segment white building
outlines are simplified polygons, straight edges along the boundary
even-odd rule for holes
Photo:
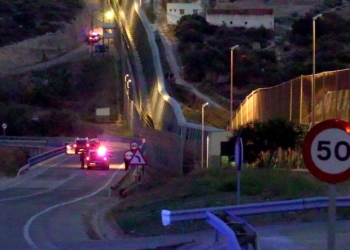
[[[180,18],[185,15],[198,14],[198,15],[202,14],[203,10],[202,5],[199,3],[167,3],[167,23],[172,25],[176,25]]]
[[[224,25],[228,27],[237,27],[254,28],[258,28],[262,26],[268,29],[274,29],[274,18],[273,9],[235,9],[231,10],[225,9],[208,9],[206,15],[206,21],[211,24],[219,26]]]

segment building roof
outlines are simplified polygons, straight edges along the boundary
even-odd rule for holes
[[[235,15],[273,15],[273,9],[208,9],[207,12],[207,14],[218,14]]]

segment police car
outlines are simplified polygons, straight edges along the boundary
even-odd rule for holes
[[[87,155],[86,160],[87,169],[97,168],[102,169],[109,169],[110,161],[110,156],[107,150],[104,146],[100,146],[97,150],[89,150]]]

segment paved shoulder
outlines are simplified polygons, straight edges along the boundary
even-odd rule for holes
[[[256,229],[258,233],[260,241],[261,250],[291,250],[289,249],[298,250],[327,250],[327,233],[328,225],[327,221],[318,221],[316,222],[292,223],[281,225],[277,225],[258,227]],[[349,249],[350,239],[350,221],[346,220],[344,221],[336,221],[336,249]]]

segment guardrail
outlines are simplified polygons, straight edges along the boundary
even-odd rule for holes
[[[57,148],[39,155],[32,157],[28,159],[28,164],[20,168],[17,174],[17,176],[21,174],[21,173],[29,168],[34,165],[50,158],[60,154],[66,152],[66,146],[62,146],[62,147]]]
[[[236,250],[241,249],[236,236],[233,230],[223,221],[212,213],[207,211],[206,214],[207,220],[206,218],[207,223],[214,227],[214,228],[225,236],[228,240],[228,249],[233,249],[231,250],[238,249]]]
[[[314,209],[319,210],[328,208],[329,204],[329,197],[316,197],[314,198],[299,199],[293,200],[272,202],[260,203],[256,203],[241,205],[232,206],[214,207],[196,209],[172,211],[168,210],[162,210],[161,214],[163,226],[167,226],[174,222],[180,221],[197,220],[207,220],[208,216],[208,212],[211,213],[222,211],[232,216],[236,216],[253,215],[273,213],[279,212],[298,211],[312,210]],[[343,197],[337,197],[336,202],[337,207],[350,207],[350,196],[345,196]],[[225,231],[225,228],[222,228],[221,224],[217,223],[215,226],[216,230],[220,231]],[[241,249],[239,248],[229,248],[230,249]],[[233,241],[229,238],[229,242]],[[226,236],[233,237],[228,235]],[[235,243],[228,243],[231,244]]]
[[[31,137],[7,136],[3,136],[1,137],[0,138],[0,146],[4,146],[23,147],[39,147],[48,148],[46,147],[57,148],[65,145],[69,142],[75,140],[71,138],[57,137]]]
[[[49,137],[31,136],[0,136],[0,140],[15,140],[36,141],[70,141],[74,140],[74,137]]]
[[[30,166],[32,166],[49,158],[53,157],[57,155],[65,152],[66,150],[66,146],[63,146],[47,152],[37,156],[30,158],[29,157],[28,164]]]

